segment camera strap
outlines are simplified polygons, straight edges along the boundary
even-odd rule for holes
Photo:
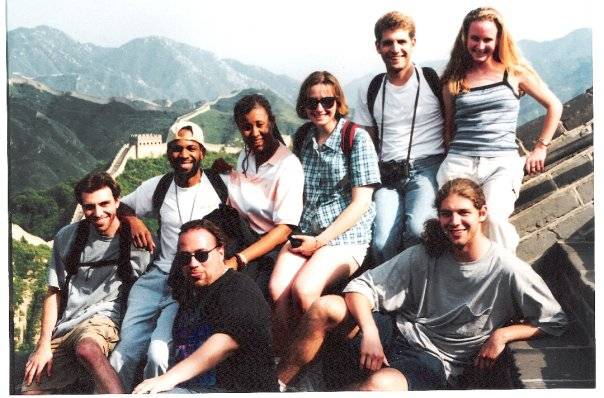
[[[415,99],[413,111],[411,127],[408,148],[406,160],[405,159],[407,172],[410,168],[410,155],[414,131],[416,117],[416,113],[418,105],[418,101],[420,92],[420,79],[419,74],[416,67],[414,65],[414,69],[418,84]],[[387,78],[387,74],[385,74],[382,86],[382,116],[381,120],[379,145],[380,147],[379,152],[379,156],[381,160],[382,154],[382,148],[384,125],[385,113],[384,115],[385,103],[386,84]]]

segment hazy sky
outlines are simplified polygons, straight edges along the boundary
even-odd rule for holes
[[[411,15],[416,20],[417,34],[416,61],[446,59],[465,13],[476,7],[487,4],[495,7],[503,14],[516,40],[527,39],[542,41],[558,38],[580,27],[591,27],[595,1],[586,0],[558,1],[524,0],[493,0],[489,2],[473,0],[438,1],[434,0],[412,1],[369,0],[361,1],[308,0],[304,1],[268,0],[264,1],[232,0],[209,1],[191,0],[152,1],[148,0],[7,0],[7,30],[22,26],[32,27],[44,24],[60,29],[76,40],[111,47],[119,46],[134,38],[155,35],[167,37],[214,53],[223,58],[234,58],[245,63],[262,66],[276,73],[284,73],[300,80],[315,69],[328,69],[345,82],[382,67],[373,45],[373,26],[378,17],[388,11],[396,9]]]

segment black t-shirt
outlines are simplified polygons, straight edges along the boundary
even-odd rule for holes
[[[236,340],[240,348],[213,369],[187,383],[218,387],[227,391],[242,392],[278,391],[278,387],[273,355],[270,315],[270,309],[256,284],[247,276],[230,269],[211,285],[201,289],[194,303],[181,303],[173,328],[174,345],[175,349],[174,360],[178,362],[190,355],[208,338],[214,333],[224,333]]]

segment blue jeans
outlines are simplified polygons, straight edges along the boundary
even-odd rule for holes
[[[152,264],[145,274],[138,279],[132,287],[128,299],[128,307],[120,329],[120,340],[110,357],[110,362],[118,374],[127,393],[132,392],[139,362],[146,357],[146,365],[144,369],[144,379],[151,378],[165,373],[169,364],[169,356],[172,339],[172,327],[179,305],[172,297],[167,285],[168,276]]]
[[[372,253],[374,264],[379,265],[399,253],[405,248],[418,243],[424,228],[424,221],[437,216],[433,206],[438,187],[436,179],[437,172],[445,155],[433,155],[411,161],[408,180],[393,188],[381,187],[374,193],[374,200],[376,207],[372,245]]]

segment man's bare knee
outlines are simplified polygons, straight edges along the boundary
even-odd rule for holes
[[[397,370],[392,368],[384,368],[372,374],[363,382],[359,385],[359,390],[364,391],[404,391],[408,390],[407,380],[403,374]]]
[[[77,343],[75,350],[76,357],[80,360],[89,363],[93,363],[100,358],[106,358],[101,348],[97,342],[92,339],[88,338],[83,339]]]
[[[308,310],[306,317],[307,316],[310,322],[318,326],[320,325],[327,330],[331,330],[335,328],[343,322],[347,314],[347,310],[345,302],[340,296],[332,295],[327,296],[323,296],[314,301]]]

